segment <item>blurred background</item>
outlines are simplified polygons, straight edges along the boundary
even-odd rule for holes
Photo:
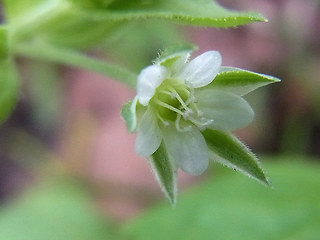
[[[219,50],[223,58],[223,65],[238,67],[279,77],[282,82],[259,89],[246,97],[257,115],[250,126],[235,133],[261,158],[262,163],[274,186],[271,190],[237,173],[212,164],[210,170],[203,176],[191,177],[179,172],[179,184],[180,194],[177,207],[172,209],[166,201],[152,175],[146,160],[136,156],[134,149],[135,136],[127,133],[124,122],[120,118],[120,107],[135,96],[134,90],[103,76],[85,71],[20,58],[16,60],[19,65],[19,72],[22,79],[18,104],[10,117],[0,128],[0,239],[198,239],[319,239],[320,233],[320,18],[320,2],[316,0],[238,1],[220,0],[221,5],[229,8],[246,11],[250,10],[260,12],[269,19],[269,23],[256,23],[231,29],[220,29],[189,27],[169,23],[165,21],[131,22],[112,38],[93,46],[89,52],[95,56],[105,55],[109,59],[138,72],[156,57],[157,51],[171,44],[188,41],[200,46],[194,56],[209,50]]]

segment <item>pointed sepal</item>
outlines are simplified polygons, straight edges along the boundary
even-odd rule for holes
[[[221,67],[219,72],[215,78],[207,87],[211,87],[217,89],[228,91],[238,95],[242,96],[260,87],[273,83],[281,81],[280,79],[269,75],[257,73],[237,68],[231,67]]]
[[[151,155],[148,159],[149,162],[153,173],[162,190],[166,196],[172,206],[176,204],[177,192],[177,182],[176,178],[177,174],[177,170],[172,163],[164,144],[162,143],[155,153]]]
[[[133,132],[136,130],[137,122],[136,111],[137,101],[137,97],[133,99],[133,100],[128,102],[123,105],[121,111],[121,115],[124,120],[126,124],[127,129],[129,132]]]
[[[269,186],[271,185],[264,173],[260,165],[258,158],[251,152],[249,148],[244,145],[240,140],[230,133],[216,130],[207,129],[203,133],[206,140],[209,152],[209,156],[212,161],[218,162],[233,169],[243,173],[249,177],[254,179],[261,183]]]
[[[189,43],[185,43],[181,44],[178,44],[172,45],[167,48],[163,51],[159,52],[157,59],[153,62],[156,64],[161,65],[167,68],[171,68],[173,71],[177,71],[185,63],[186,63],[192,52],[197,49],[197,47]]]

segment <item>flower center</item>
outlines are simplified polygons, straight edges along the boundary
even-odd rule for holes
[[[204,130],[208,125],[212,124],[213,120],[205,118],[202,111],[197,107],[197,100],[194,94],[194,89],[189,87],[182,83],[178,81],[171,79],[167,79],[158,87],[154,96],[150,102],[155,110],[158,118],[163,124],[165,127],[171,124],[175,124],[176,129],[182,132],[186,131],[190,131],[193,125],[197,126],[200,130]]]

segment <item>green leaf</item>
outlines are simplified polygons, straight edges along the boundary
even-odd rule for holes
[[[202,133],[205,138],[209,151],[209,156],[212,160],[220,163],[243,173],[249,177],[254,179],[266,185],[270,185],[270,184],[264,173],[256,156],[238,139],[234,136],[232,134],[216,130],[207,129]]]
[[[61,73],[57,65],[41,61],[25,61],[24,64],[25,69],[28,69],[28,73],[26,77],[28,84],[27,90],[28,94],[28,100],[32,106],[30,114],[32,114],[34,123],[40,131],[47,134],[51,134],[61,122],[63,114],[62,108],[65,98],[63,94],[64,93],[63,89],[64,85],[64,81],[58,81],[61,77]]]
[[[150,157],[148,159],[150,163],[151,167],[156,179],[158,182],[163,192],[164,192],[170,203],[170,204],[175,205],[176,201],[177,193],[177,186],[176,179],[177,171],[172,164],[169,156],[167,152],[164,144],[162,143],[156,152]]]
[[[12,110],[15,104],[17,99],[18,89],[18,78],[17,74],[15,70],[14,64],[8,55],[7,30],[1,26],[0,31],[0,124],[4,121]]]
[[[13,109],[14,106],[17,100],[18,90],[18,77],[13,64],[10,60],[5,60],[0,61],[0,123],[2,123],[8,116]]]
[[[317,159],[308,159],[302,156],[279,156],[271,158],[264,159],[270,172],[275,188],[271,189],[263,188],[253,182],[249,181],[237,174],[221,169],[213,169],[213,174],[204,182],[200,183],[183,193],[179,198],[179,202],[173,211],[165,204],[155,205],[145,211],[143,215],[128,222],[124,231],[125,239],[154,240],[172,239],[205,240],[217,239],[222,240],[247,240],[251,239],[268,240],[299,240],[303,239],[314,240],[318,239],[320,234],[319,224],[320,220],[320,196],[319,192],[320,186],[320,166]]]
[[[137,98],[134,98],[133,100],[126,103],[122,106],[121,113],[122,118],[125,120],[126,126],[128,131],[130,132],[134,132],[136,129],[137,121],[136,116],[136,112]]]
[[[94,202],[89,193],[79,181],[78,182],[71,178],[61,179],[60,175],[59,178],[51,182],[42,182],[39,188],[30,190],[9,205],[2,205],[0,213],[0,240],[57,240],[87,240],[118,239],[112,232],[115,228],[97,211],[95,211]]]
[[[181,31],[178,30],[178,26],[170,23],[161,21],[155,19],[151,19],[147,21],[143,21],[143,20],[126,22],[116,33],[106,39],[103,44],[96,48],[99,52],[103,51],[109,57],[137,72],[149,65],[151,61],[157,57],[155,49],[164,49],[169,46],[186,41]]]
[[[115,23],[105,19],[95,18],[95,16],[86,13],[87,9],[79,8],[67,2],[62,1],[38,0],[33,0],[29,5],[18,0],[6,3],[8,13],[9,23],[12,29],[12,40],[16,42],[24,42],[28,39],[36,39],[38,38],[51,43],[74,48],[88,48],[99,43],[108,36],[111,36],[113,32],[117,30],[121,24],[119,22]]]
[[[104,8],[111,4],[114,0],[67,0],[71,3],[78,7],[85,8]]]
[[[40,60],[68,65],[89,70],[102,74],[115,79],[130,86],[131,87],[135,87],[137,78],[136,74],[128,70],[117,65],[93,58],[75,50],[67,48],[52,45],[41,42],[39,42],[32,44],[20,44],[15,46],[14,51],[22,56]]]
[[[107,20],[96,18],[86,13],[87,10],[78,9],[70,7],[69,9],[63,10],[56,15],[58,16],[53,16],[50,21],[45,22],[34,31],[36,31],[34,35],[41,35],[41,39],[49,43],[60,45],[72,48],[83,49],[88,49],[99,44],[108,37],[110,37],[119,31],[124,24],[119,22],[114,22]]]
[[[96,16],[100,16],[102,18],[107,18],[113,21],[118,21],[138,19],[156,18],[161,19],[167,19],[179,23],[201,26],[222,27],[233,27],[253,22],[262,21],[267,21],[261,14],[250,12],[241,12],[228,10],[220,6],[212,0],[165,0],[159,1],[153,0],[149,1],[139,0],[123,0],[121,1],[115,1],[105,10],[97,11]],[[89,14],[93,14],[91,11]]]
[[[4,4],[5,16],[7,20],[9,20],[10,23],[16,19],[21,17],[24,15],[25,17],[27,13],[32,11],[35,10],[36,6],[38,6],[38,12],[40,9],[45,7],[45,5],[49,5],[50,3],[49,1],[39,0],[27,0],[29,1],[21,0],[4,0]]]
[[[222,67],[219,73],[211,83],[207,87],[217,88],[222,90],[229,91],[242,96],[260,87],[273,83],[281,81],[281,80],[275,77],[268,75],[253,72],[237,68],[229,67]]]

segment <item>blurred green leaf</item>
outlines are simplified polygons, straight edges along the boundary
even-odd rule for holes
[[[74,4],[75,6],[85,8],[104,8],[111,4],[114,0],[66,0]]]
[[[5,11],[5,15],[6,19],[10,21],[10,22],[25,15],[29,12],[36,9],[35,7],[38,6],[38,9],[46,7],[41,5],[44,4],[49,5],[50,1],[38,0],[27,0],[29,1],[21,0],[4,0],[3,2]]]
[[[64,96],[63,95],[63,81],[60,81],[61,77],[58,70],[57,65],[52,64],[45,62],[32,61],[28,61],[23,64],[28,70],[24,75],[24,77],[28,82],[27,88],[28,96],[30,100],[32,108],[31,109],[33,116],[33,120],[37,127],[39,131],[46,135],[48,134],[50,135],[55,131],[61,120],[62,116],[62,108]]]
[[[0,124],[5,120],[12,110],[15,104],[17,99],[18,89],[18,78],[17,74],[15,70],[14,64],[11,60],[10,56],[8,54],[8,48],[7,33],[6,28],[2,27],[0,29]]]
[[[222,67],[219,73],[211,83],[205,87],[210,87],[217,88],[222,90],[229,91],[242,96],[258,88],[272,83],[279,82],[280,79],[269,75],[261,74],[241,69],[232,67]]]
[[[217,162],[234,169],[243,173],[249,177],[254,179],[264,184],[269,185],[269,183],[262,169],[256,156],[238,139],[230,133],[223,132],[216,130],[208,129],[202,132],[205,138],[209,151],[209,156],[213,161]]]
[[[18,42],[22,41],[25,42],[29,39],[40,39],[53,43],[75,48],[88,48],[96,44],[109,35],[113,35],[109,32],[116,30],[120,27],[120,23],[115,23],[108,20],[103,20],[85,12],[89,9],[83,9],[79,8],[65,0],[56,1],[48,0],[33,0],[29,1],[13,0],[7,0],[5,3],[6,18],[12,29],[12,37],[13,41]],[[99,2],[103,5],[107,4],[107,1],[97,1],[93,4],[92,0],[90,4],[96,5]],[[82,5],[82,4],[86,5],[85,1],[78,1],[78,4]]]
[[[288,157],[273,158],[274,162],[267,165],[274,183],[275,189],[264,188],[253,182],[249,182],[241,176],[227,172],[220,176],[210,178],[203,184],[180,196],[179,203],[174,210],[165,204],[154,207],[129,223],[123,233],[130,240],[161,240],[165,239],[172,240],[178,239],[195,240],[210,240],[214,239],[221,240],[229,239],[244,240],[252,239],[267,240],[302,240],[318,240],[320,233],[319,223],[320,219],[320,196],[319,192],[320,186],[320,168],[319,164],[307,162],[301,157],[300,162],[294,161],[298,158]]]
[[[128,22],[121,27],[113,35],[108,37],[102,44],[95,47],[95,51],[99,52],[104,51],[106,55],[112,57],[112,60],[118,62],[122,65],[126,66],[134,71],[139,72],[158,56],[156,50],[164,49],[171,45],[175,45],[178,43],[185,42],[185,38],[183,32],[176,25],[166,22],[151,19],[147,21],[140,20]]]
[[[106,0],[86,1],[62,0],[58,1],[44,0],[32,0],[27,2],[19,0],[7,0],[5,3],[6,16],[12,29],[12,37],[13,41],[24,42],[28,39],[41,39],[48,42],[70,47],[75,48],[88,48],[93,46],[111,36],[120,29],[133,20],[158,19],[165,19],[184,24],[217,27],[231,27],[259,21],[267,21],[261,14],[248,12],[248,13],[227,10],[210,0],[203,0],[199,1],[191,0],[181,2],[178,0],[149,1],[141,0],[131,1],[133,0],[112,1]]]
[[[177,0],[164,0],[160,1],[152,0],[122,0],[120,1],[114,1],[107,9],[96,12],[95,15],[114,21],[118,21],[138,19],[156,18],[161,19],[167,19],[175,22],[200,26],[223,27],[232,27],[258,21],[267,21],[261,14],[250,12],[247,13],[227,10],[211,0],[187,0],[183,1]],[[89,10],[88,14],[93,14]]]
[[[0,25],[0,61],[5,60],[8,58],[8,42],[7,31],[7,27],[2,25]]]
[[[89,240],[114,239],[118,239],[111,233],[112,226],[98,214],[94,209],[93,202],[88,193],[84,190],[84,186],[72,179],[63,179],[59,178],[52,182],[47,182],[34,190],[29,192],[14,202],[7,206],[3,206],[0,210],[0,239],[3,240]]]
[[[150,157],[149,156],[148,160],[150,163],[153,172],[163,192],[164,192],[170,203],[170,204],[175,205],[177,196],[177,182],[176,177],[177,173],[177,169],[175,169],[172,163],[169,155],[167,151],[166,150],[165,145],[162,143],[155,153]]]
[[[104,19],[96,18],[94,14],[93,15],[87,14],[88,9],[82,10],[70,7],[68,9],[64,9],[58,14],[50,19],[50,21],[45,22],[40,26],[34,30],[41,38],[41,39],[50,43],[56,44],[73,48],[87,49],[96,45],[103,41],[105,39],[112,36],[116,32],[121,29],[125,22],[114,22]]]

